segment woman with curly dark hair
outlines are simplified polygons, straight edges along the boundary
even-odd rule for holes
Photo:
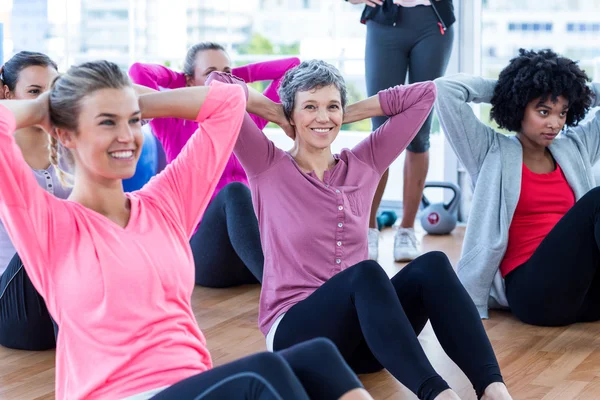
[[[600,105],[600,84],[587,85],[588,76],[574,61],[558,55],[550,50],[528,51],[521,49],[519,53],[500,74],[499,81],[462,75],[436,79],[438,91],[437,110],[444,130],[453,148],[475,185],[469,224],[466,231],[462,257],[457,267],[459,277],[474,301],[482,318],[488,318],[488,307],[509,307],[522,322],[545,326],[559,326],[579,322],[600,320],[600,188],[596,188],[592,167],[600,157],[600,113],[589,123],[578,125],[590,107]],[[516,133],[513,137],[499,133],[478,120],[469,105],[469,103],[492,103],[491,116],[500,127]]]

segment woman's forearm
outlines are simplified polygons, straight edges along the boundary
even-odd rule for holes
[[[343,123],[346,124],[355,122],[374,117],[381,116],[385,115],[381,107],[378,95],[374,95],[364,100],[362,100],[347,106],[344,115]]]
[[[42,123],[46,114],[47,110],[44,109],[44,105],[41,101],[37,100],[0,100],[0,105],[2,105],[12,112],[16,121],[16,129],[24,128],[40,124]]]
[[[248,98],[246,108],[247,112],[254,114],[268,121],[276,123],[282,123],[281,119],[282,115],[280,111],[281,106],[268,98],[258,91],[249,86],[248,87]]]
[[[142,117],[146,119],[166,117],[195,120],[208,94],[210,87],[204,86],[196,86],[198,87],[181,88],[163,92],[156,92],[144,94],[139,97],[140,108],[142,112]]]

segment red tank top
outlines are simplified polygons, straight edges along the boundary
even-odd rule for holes
[[[529,259],[541,242],[562,217],[575,203],[575,196],[564,175],[558,163],[554,171],[546,174],[536,174],[529,170],[523,162],[522,171],[522,179],[520,196],[509,230],[508,248],[500,265],[500,270],[503,277]]]

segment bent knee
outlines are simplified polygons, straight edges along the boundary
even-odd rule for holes
[[[435,275],[437,276],[450,274],[455,276],[456,274],[446,254],[440,251],[433,251],[424,254],[414,260],[405,267],[406,274],[424,276]]]
[[[240,182],[232,182],[223,187],[220,191],[226,194],[230,195],[234,197],[245,196],[250,196],[251,193],[249,188],[244,184]]]
[[[352,267],[353,277],[355,282],[373,282],[377,283],[383,280],[390,280],[383,268],[376,261],[370,260],[366,260],[359,263]]]
[[[318,354],[338,355],[341,356],[337,347],[334,342],[327,338],[320,337],[318,338],[312,339],[306,342],[305,343],[308,348]]]
[[[256,367],[255,371],[263,372],[264,371],[283,371],[290,367],[289,366],[282,356],[276,353],[270,352],[263,352],[259,353],[252,357],[252,362]]]
[[[439,268],[448,269],[448,268],[452,269],[451,263],[450,263],[449,259],[445,253],[440,251],[433,251],[426,253],[416,259],[422,259],[424,264],[433,268]]]

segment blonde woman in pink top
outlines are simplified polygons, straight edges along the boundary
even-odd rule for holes
[[[160,399],[298,399],[321,398],[370,399],[331,343],[320,339],[274,355],[262,353],[214,369],[203,334],[198,327],[190,304],[194,283],[194,262],[188,242],[211,196],[235,144],[245,111],[255,112],[257,101],[251,98],[246,102],[242,88],[220,84],[137,96],[127,76],[113,63],[101,61],[74,66],[57,80],[50,91],[34,100],[0,101],[0,217],[21,258],[30,279],[47,304],[47,308],[60,327],[56,356],[56,397],[60,399],[153,398]],[[198,129],[175,160],[141,190],[124,194],[122,180],[133,176],[143,141],[140,123],[142,116],[149,118],[170,116],[198,121]],[[67,200],[58,199],[39,187],[12,136],[15,130],[37,124],[55,136],[52,152],[58,165],[69,164],[74,169],[72,193]]]
[[[280,350],[312,338],[325,337],[334,342],[350,366],[358,373],[375,372],[384,368],[422,399],[458,399],[432,366],[416,338],[429,319],[443,348],[469,378],[480,398],[510,400],[493,351],[473,302],[459,281],[447,257],[442,252],[430,252],[416,259],[390,279],[376,261],[367,260],[367,231],[371,200],[382,174],[412,140],[429,114],[436,96],[436,89],[433,81],[394,87],[346,108],[346,87],[338,69],[322,61],[312,60],[301,64],[287,73],[279,90],[282,106],[262,97],[261,111],[263,116],[284,126],[296,142],[289,152],[278,149],[246,116],[234,151],[247,172],[258,219],[265,260],[264,276],[260,302],[259,325],[266,337],[268,349]],[[389,117],[386,122],[353,148],[334,155],[330,148],[344,123],[382,115]],[[226,74],[214,74],[211,78],[247,87],[242,81]]]

